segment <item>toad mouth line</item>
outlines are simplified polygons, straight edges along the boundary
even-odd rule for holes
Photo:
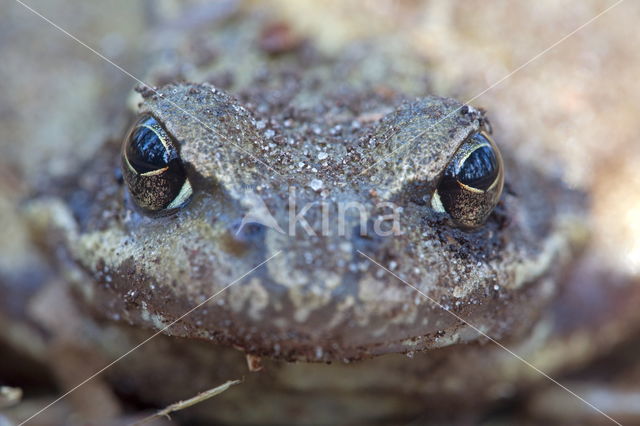
[[[467,321],[434,299],[423,292],[415,286],[405,280],[360,250],[356,250],[359,254],[403,283],[418,293],[423,297],[441,309],[445,311],[496,345],[501,349],[505,351],[544,377],[599,413],[618,426],[622,426],[621,424],[591,403],[537,367],[513,351],[482,331],[477,327]]]
[[[232,286],[282,253],[280,250],[221,289],[174,320],[166,326],[138,344],[122,355],[78,384],[56,399],[20,423],[19,426],[24,425],[78,389],[120,361],[153,339],[164,332],[183,319],[228,289]]]

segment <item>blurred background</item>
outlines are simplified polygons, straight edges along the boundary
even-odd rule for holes
[[[590,195],[593,240],[586,256],[590,265],[625,277],[624,283],[637,283],[640,272],[640,86],[639,31],[640,1],[591,0],[578,2],[547,0],[535,1],[361,0],[272,0],[267,7],[275,18],[329,54],[360,40],[373,39],[378,43],[399,43],[425,58],[429,65],[427,78],[433,94],[455,97],[488,110],[495,132],[518,148],[516,154],[559,176]],[[0,213],[0,236],[13,244],[0,244],[0,271],[33,261],[33,254],[17,205],[44,182],[91,159],[105,139],[120,138],[128,117],[123,113],[136,81],[15,1],[0,0]],[[149,62],[150,48],[165,31],[180,29],[187,21],[214,19],[265,7],[264,2],[223,0],[212,2],[162,0],[89,2],[54,0],[27,0],[28,5],[135,76],[145,76]]]

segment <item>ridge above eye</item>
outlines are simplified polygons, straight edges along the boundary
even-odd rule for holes
[[[472,229],[482,225],[498,203],[504,183],[504,167],[499,150],[491,138],[483,130],[473,134],[463,142],[446,169],[431,200],[432,207],[437,211],[449,213],[455,224],[463,228]]]

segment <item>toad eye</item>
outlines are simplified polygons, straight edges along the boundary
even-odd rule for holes
[[[475,228],[483,224],[498,202],[501,194],[504,182],[504,169],[502,160],[499,150],[491,138],[485,133],[481,131],[470,136],[460,147],[447,167],[441,180],[431,200],[432,207],[437,211],[448,213],[456,224],[463,228]]]
[[[124,140],[121,155],[123,175],[130,193],[138,206],[147,213],[166,211],[181,207],[188,201],[192,193],[192,188],[182,165],[174,140],[156,119],[150,115],[143,115],[135,123]]]

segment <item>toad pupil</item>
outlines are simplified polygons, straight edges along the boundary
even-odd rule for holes
[[[494,183],[498,173],[497,159],[493,152],[492,148],[488,145],[482,145],[470,154],[464,162],[457,175],[459,182],[467,186],[485,191]]]
[[[131,136],[126,148],[126,157],[130,164],[138,173],[142,174],[157,170],[164,169],[167,167],[170,160],[169,150],[161,142],[158,135],[149,125],[153,126],[152,118],[149,118],[132,132]]]
[[[192,193],[192,188],[180,161],[175,142],[153,116],[144,115],[134,124],[125,141],[121,155],[123,175],[135,203],[144,211],[150,213],[165,211],[170,211],[183,205],[188,201]]]
[[[456,224],[464,228],[474,228],[483,224],[499,200],[504,182],[503,164],[499,151],[489,136],[483,132],[479,132],[472,135],[462,144],[447,167],[435,193],[432,198],[432,206],[436,211],[448,213]]]

